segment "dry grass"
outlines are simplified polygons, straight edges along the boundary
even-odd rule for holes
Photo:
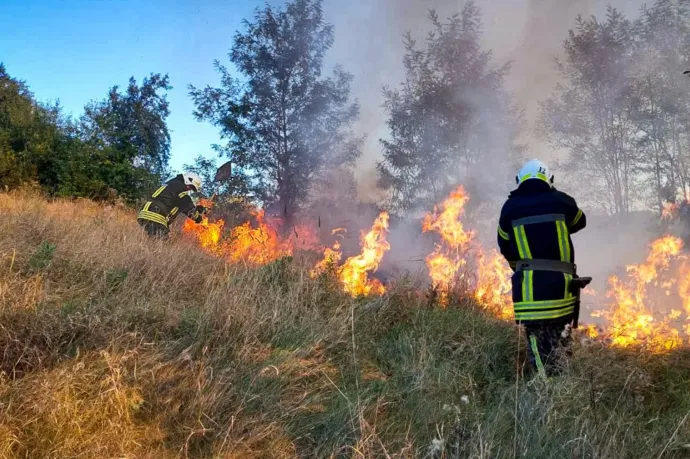
[[[522,374],[519,335],[513,326],[486,316],[466,303],[441,311],[403,279],[373,307],[344,295],[329,278],[310,280],[300,260],[282,260],[257,270],[230,264],[201,252],[190,241],[152,242],[143,237],[131,213],[87,202],[46,201],[38,196],[0,194],[0,457],[5,458],[286,458],[309,457],[358,458],[499,458],[532,457],[541,458],[690,457],[690,356],[685,350],[654,357],[641,350],[618,351],[597,345],[578,348],[568,375],[544,385]]]

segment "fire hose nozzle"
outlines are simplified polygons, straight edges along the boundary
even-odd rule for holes
[[[576,295],[580,293],[578,292],[583,289],[592,282],[592,277],[578,277],[571,280],[570,287],[571,293]]]
[[[570,292],[577,298],[575,306],[574,316],[572,325],[573,329],[577,329],[579,325],[580,303],[580,291],[592,282],[592,277],[578,277],[572,279],[570,285]]]

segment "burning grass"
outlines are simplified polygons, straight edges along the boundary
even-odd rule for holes
[[[168,243],[148,241],[134,222],[134,214],[86,202],[45,201],[33,196],[0,194],[0,382],[0,457],[273,458],[322,457],[442,457],[451,458],[576,457],[683,458],[689,452],[690,356],[684,347],[655,355],[637,347],[613,348],[598,342],[578,345],[567,375],[544,386],[530,378],[524,364],[524,339],[510,322],[498,319],[476,300],[490,293],[479,289],[449,292],[445,308],[439,308],[407,279],[388,285],[382,297],[353,297],[342,289],[340,281],[328,276],[309,277],[314,263],[304,263],[297,252],[261,266],[233,263],[198,248],[198,242],[181,237]]]

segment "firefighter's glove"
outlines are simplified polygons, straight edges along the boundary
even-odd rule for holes
[[[205,214],[209,211],[207,208],[201,205],[197,205],[193,214],[190,218],[196,223],[201,223]]]

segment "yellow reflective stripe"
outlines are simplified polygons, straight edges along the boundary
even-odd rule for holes
[[[533,271],[529,270],[524,270],[526,271],[522,271],[522,302],[516,303],[516,308],[518,304],[526,303],[530,304],[534,302],[533,283]]]
[[[545,371],[543,363],[539,352],[537,343],[535,335],[530,335],[530,344],[531,348],[535,361],[536,366],[539,374],[545,377]]]
[[[522,271],[522,283],[521,281],[522,299],[523,301],[527,301],[528,292],[528,288],[527,284],[528,280],[527,279],[527,275],[528,271]]]
[[[505,240],[510,240],[509,235],[507,232],[503,231],[499,224],[498,229],[498,234],[501,238]]]
[[[150,206],[153,203],[151,202],[150,201],[146,203],[143,208],[144,211],[148,211]]]
[[[533,271],[529,270],[525,270],[523,273],[522,292],[523,296],[522,298],[523,302],[533,302],[534,298],[533,289]]]
[[[157,198],[162,192],[164,190],[167,188],[167,185],[164,185],[160,187],[153,193],[152,197],[154,198]]]
[[[164,224],[167,224],[167,220],[164,216],[157,213],[148,211],[143,211],[142,209],[137,216],[137,218],[143,218],[154,221],[157,221]]]
[[[514,308],[517,310],[525,310],[552,309],[565,307],[569,306],[574,305],[577,299],[574,296],[569,298],[554,300],[532,301],[523,301],[514,303]]]
[[[168,223],[167,219],[163,216],[159,214],[152,212],[143,210],[138,213],[137,218],[140,219],[147,220],[162,224],[167,227]]]
[[[557,237],[558,237],[559,249],[561,261],[570,262],[570,245],[568,241],[568,237],[569,233],[565,224],[563,221],[556,221]]]
[[[533,280],[533,276],[534,272],[532,271],[527,271],[529,272],[529,276],[528,291],[529,297],[528,301],[534,301],[534,290],[533,286],[534,286]]]
[[[574,305],[569,307],[556,310],[543,311],[525,312],[515,312],[515,320],[522,321],[555,319],[565,317],[574,313]]]
[[[179,209],[178,207],[175,207],[171,210],[170,215],[173,216],[177,214],[175,213],[177,213]]]
[[[583,211],[580,209],[578,209],[578,214],[577,212],[576,216],[570,225],[573,226],[577,224],[581,218],[583,214]]]
[[[526,180],[532,178],[537,178],[547,182],[548,183],[549,182],[549,178],[545,175],[541,173],[536,173],[532,174],[528,174],[521,176],[519,182],[521,183]]]
[[[566,250],[566,254],[567,262],[571,262],[572,259],[571,254],[571,249],[569,241],[569,231],[565,222],[561,221],[560,223],[562,227],[562,231],[564,235],[564,243]]]
[[[180,198],[182,198],[186,196],[189,196],[190,193],[187,191],[183,192],[182,192],[177,196]]]
[[[513,228],[513,229],[518,250],[520,259],[531,259],[531,253],[529,253],[529,248],[527,244],[526,237],[523,237],[524,233],[524,226],[517,226]]]
[[[573,276],[569,274],[565,273],[564,272],[565,289],[564,294],[564,298],[570,298],[572,295],[570,291],[570,284],[573,278]]]
[[[519,253],[521,259],[532,259],[531,253],[527,239],[525,230],[523,225],[520,226],[516,227],[515,226],[514,231],[515,235]]]

